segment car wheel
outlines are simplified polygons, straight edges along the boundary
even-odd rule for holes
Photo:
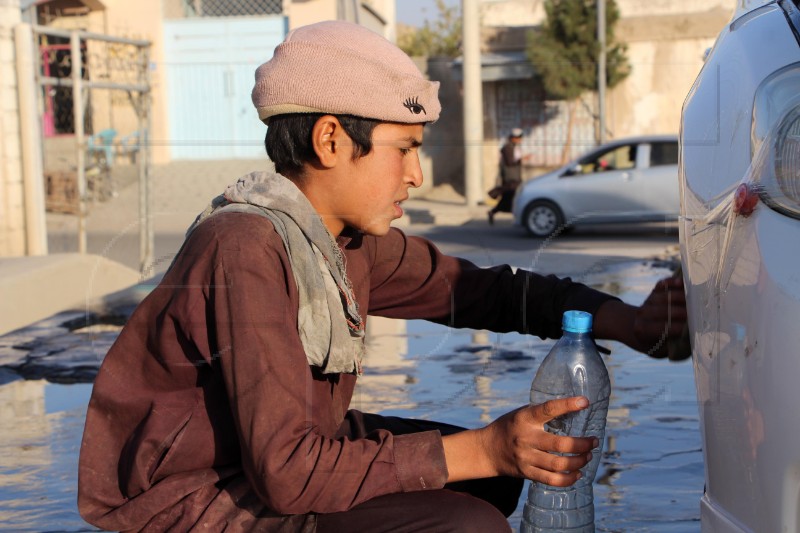
[[[556,204],[548,201],[539,200],[531,203],[525,210],[523,221],[525,227],[530,234],[537,237],[545,238],[564,230],[564,218],[562,212]]]

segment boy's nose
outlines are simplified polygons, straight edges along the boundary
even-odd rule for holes
[[[422,185],[423,181],[423,176],[419,159],[419,156],[417,155],[410,164],[410,168],[406,171],[407,181],[411,187],[418,188]]]

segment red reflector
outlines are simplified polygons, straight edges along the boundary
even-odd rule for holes
[[[750,216],[754,210],[759,198],[753,187],[745,183],[741,183],[736,190],[734,200],[734,212],[745,217]]]

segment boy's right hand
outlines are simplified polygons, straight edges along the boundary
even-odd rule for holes
[[[502,416],[484,428],[444,437],[445,453],[450,474],[449,481],[504,475],[515,477],[522,477],[555,486],[569,486],[580,478],[579,470],[591,460],[591,450],[599,445],[595,437],[577,438],[553,435],[545,430],[544,426],[549,420],[568,413],[580,410],[588,406],[588,401],[582,396],[549,401],[539,405],[521,407]],[[575,454],[561,457],[555,453]]]
[[[485,434],[484,441],[487,455],[492,459],[499,474],[530,479],[554,486],[569,486],[580,478],[579,470],[591,460],[591,451],[596,445],[597,438],[577,438],[558,436],[546,431],[544,425],[550,420],[571,412],[578,411],[588,406],[588,402],[583,396],[549,401],[539,405],[522,407],[502,416],[482,430]],[[559,456],[554,453],[577,454],[570,456]]]

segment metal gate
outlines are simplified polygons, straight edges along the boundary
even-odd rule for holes
[[[531,165],[544,168],[561,166],[567,162],[561,159],[565,143],[568,136],[568,102],[547,100],[543,89],[539,83],[528,80],[512,80],[498,84],[496,105],[498,129],[501,134],[507,134],[512,128],[519,127],[525,129],[524,151],[531,156]],[[575,158],[596,145],[595,130],[596,124],[595,101],[582,97],[574,106],[574,113],[568,159]]]
[[[165,21],[164,26],[165,67],[168,91],[169,135],[172,159],[219,159],[264,157],[263,143],[265,127],[253,109],[250,96],[256,68],[271,57],[274,49],[285,37],[287,30],[287,19],[281,15],[249,18],[225,17],[212,17]]]
[[[153,261],[153,233],[149,215],[150,144],[147,139],[150,128],[151,91],[149,76],[150,42],[116,37],[77,30],[69,31],[49,27],[22,25],[29,29],[34,58],[34,78],[38,87],[39,107],[42,137],[42,160],[48,210],[72,213],[78,216],[78,251],[85,254],[87,248],[86,221],[91,204],[114,196],[124,180],[138,181],[140,228],[140,264],[143,269]],[[127,173],[119,172],[123,162],[127,162]]]

